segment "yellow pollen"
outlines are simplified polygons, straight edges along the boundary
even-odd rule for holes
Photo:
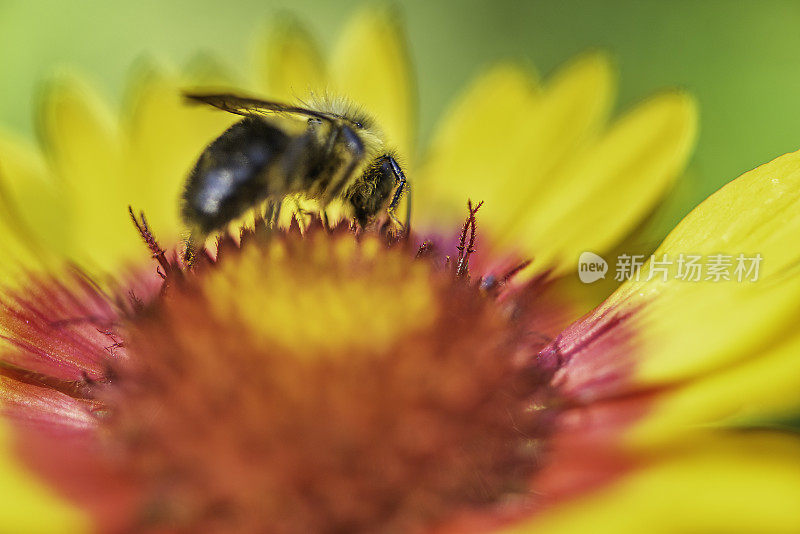
[[[376,237],[368,237],[359,242],[354,238],[330,239],[322,233],[310,237],[313,246],[299,247],[289,252],[286,243],[277,241],[266,247],[244,247],[240,254],[227,258],[202,281],[202,290],[211,304],[214,316],[219,320],[244,326],[255,340],[285,348],[294,354],[313,355],[346,354],[348,350],[380,354],[398,340],[430,325],[437,315],[430,266],[421,262],[409,262],[404,251],[387,251]]]

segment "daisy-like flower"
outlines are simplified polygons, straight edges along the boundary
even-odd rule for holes
[[[800,153],[785,155],[733,181],[694,210],[666,239],[654,255],[760,254],[764,260],[758,281],[685,281],[669,268],[660,276],[625,282],[601,306],[581,317],[555,280],[573,266],[580,251],[609,251],[637,226],[681,171],[693,143],[696,116],[691,98],[681,92],[662,92],[606,127],[613,92],[611,68],[603,54],[584,55],[541,84],[526,70],[507,63],[480,77],[448,114],[422,158],[415,153],[413,107],[404,41],[390,14],[365,11],[354,20],[327,63],[296,24],[283,24],[258,57],[262,92],[277,99],[329,88],[348,95],[374,113],[403,154],[415,183],[415,233],[398,238],[314,220],[282,230],[258,223],[187,268],[160,246],[178,241],[177,199],[183,178],[198,151],[231,120],[220,113],[182,107],[179,89],[187,80],[152,68],[141,78],[122,122],[75,80],[61,80],[47,90],[40,119],[43,154],[5,137],[0,144],[4,291],[0,303],[0,394],[4,417],[0,432],[0,530],[12,532],[754,532],[795,532],[800,526],[794,503],[800,488],[800,442],[791,436],[755,427],[754,423],[798,409],[800,373],[794,324],[800,305],[795,237],[800,229]],[[145,208],[149,220],[128,217],[127,204]],[[485,202],[464,209],[467,196]]]

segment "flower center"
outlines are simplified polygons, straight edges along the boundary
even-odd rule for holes
[[[242,329],[256,341],[278,347],[282,352],[301,358],[325,355],[348,355],[351,351],[382,354],[402,336],[408,336],[430,324],[438,311],[427,266],[419,262],[407,262],[405,251],[387,249],[377,236],[367,236],[358,243],[349,236],[330,240],[324,232],[315,232],[302,239],[292,240],[274,239],[260,246],[246,246],[230,261],[221,261],[200,282],[201,299],[210,309],[218,327],[225,331]]]
[[[165,292],[137,310],[124,325],[124,357],[110,358],[104,376],[90,381],[92,401],[101,404],[93,434],[105,452],[102,458],[138,486],[140,498],[129,524],[139,530],[280,532],[414,532],[460,513],[495,506],[513,497],[528,497],[525,485],[538,466],[551,420],[546,376],[532,363],[542,341],[529,333],[526,318],[463,277],[465,266],[410,251],[405,241],[390,247],[381,237],[312,225],[305,234],[278,232],[263,240],[251,235],[239,246],[223,246],[217,259],[196,265],[193,273],[168,274]]]

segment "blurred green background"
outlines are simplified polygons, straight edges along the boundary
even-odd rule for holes
[[[563,1],[463,0],[455,1],[413,0],[400,3],[411,45],[411,52],[418,74],[421,132],[424,140],[452,96],[483,67],[499,59],[514,58],[534,64],[543,76],[571,57],[590,48],[605,48],[615,56],[620,72],[618,106],[621,111],[663,86],[682,86],[697,95],[701,106],[701,130],[698,146],[686,179],[679,188],[670,219],[676,219],[726,181],[777,155],[800,147],[800,1]],[[155,54],[182,65],[203,50],[219,58],[235,71],[248,65],[256,33],[276,12],[292,11],[305,21],[323,44],[331,44],[345,21],[363,2],[359,0],[258,0],[126,1],[0,0],[0,76],[2,80],[0,127],[32,134],[33,103],[39,83],[56,67],[67,63],[85,74],[107,95],[119,101],[130,64],[142,55]]]

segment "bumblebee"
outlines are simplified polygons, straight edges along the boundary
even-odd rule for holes
[[[189,102],[205,104],[245,117],[223,133],[203,151],[188,177],[182,196],[182,218],[191,231],[186,253],[188,261],[209,234],[223,228],[250,209],[264,203],[280,206],[280,202],[289,195],[298,194],[317,201],[323,211],[333,200],[341,200],[350,216],[362,227],[369,225],[379,214],[384,213],[403,230],[407,226],[399,221],[395,212],[409,184],[393,152],[388,149],[382,133],[372,118],[344,100],[324,98],[308,106],[298,106],[228,94],[185,94]]]

